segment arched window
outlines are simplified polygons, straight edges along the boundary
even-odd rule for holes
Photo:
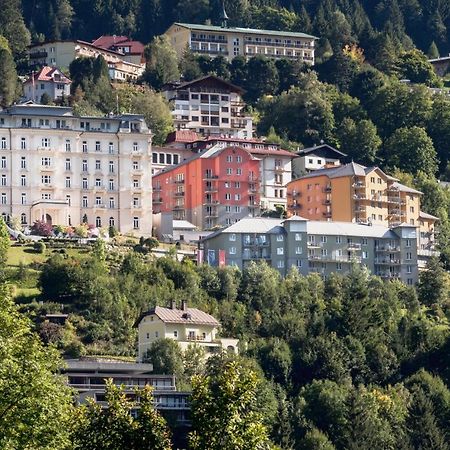
[[[23,225],[27,224],[27,217],[25,213],[22,213],[21,216],[21,224]]]
[[[114,227],[115,225],[115,221],[114,217],[110,217],[109,220],[109,225],[110,227]]]
[[[98,215],[96,218],[96,227],[100,227],[102,226],[101,219]]]

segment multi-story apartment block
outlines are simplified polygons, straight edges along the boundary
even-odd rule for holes
[[[4,218],[19,217],[23,225],[30,225],[39,219],[53,224],[74,225],[87,223],[102,227],[114,226],[124,233],[133,232],[139,235],[151,235],[152,227],[151,200],[151,134],[142,116],[129,114],[105,117],[75,117],[71,108],[24,104],[13,106],[0,112],[0,213]]]
[[[314,171],[290,182],[287,187],[288,205],[288,215],[301,215],[306,218],[319,221],[333,221],[350,222],[391,227],[399,226],[404,223],[418,228],[419,233],[417,243],[423,257],[435,253],[434,229],[437,218],[420,211],[420,202],[421,192],[403,185],[377,167],[366,167],[352,162],[350,164]]]
[[[114,384],[123,387],[128,398],[134,399],[136,395],[135,388],[142,389],[146,386],[151,386],[153,390],[153,395],[156,409],[163,415],[169,415],[175,418],[179,425],[189,421],[189,393],[176,391],[175,375],[159,375],[153,373],[153,365],[149,363],[134,363],[108,359],[83,358],[65,360],[65,366],[61,371],[67,378],[68,385],[74,389],[78,403],[83,404],[89,400],[93,400],[103,407],[107,406],[105,395],[106,385],[106,380],[111,379]]]
[[[170,42],[180,58],[188,47],[195,54],[213,57],[222,56],[230,60],[237,56],[244,56],[248,58],[258,55],[276,59],[284,58],[297,60],[314,65],[314,45],[316,37],[304,33],[254,29],[223,26],[204,25],[181,23],[175,23],[164,33],[169,37]]]
[[[50,100],[56,101],[70,96],[70,92],[71,80],[67,77],[57,68],[45,66],[36,73],[34,73],[23,83],[24,99],[27,101],[32,101],[39,104],[43,95],[46,93]]]
[[[240,147],[245,149],[251,153],[253,157],[259,160],[260,181],[259,186],[260,207],[264,210],[274,210],[277,205],[286,208],[287,203],[286,190],[285,185],[291,181],[292,169],[292,161],[296,154],[282,149],[279,144],[272,143],[254,139],[245,139],[217,137],[210,136],[202,140],[197,141],[187,145],[191,150],[197,151],[214,147],[218,148],[233,147]]]
[[[232,84],[213,75],[209,75],[199,79],[182,83],[171,83],[164,86],[163,91],[168,101],[170,101],[173,107],[172,113],[176,130],[189,129],[204,135],[229,136],[240,138],[252,138],[253,132],[252,117],[245,110],[245,104],[242,98],[243,90]]]
[[[53,67],[68,68],[71,62],[75,59],[81,57],[87,57],[96,58],[101,55],[109,66],[109,75],[112,80],[120,81],[135,80],[141,76],[145,69],[145,64],[141,63],[137,64],[128,61],[123,53],[99,47],[91,43],[78,40],[72,40],[68,41],[51,41],[40,44],[32,45],[29,49],[30,64],[34,67],[49,66]]]
[[[414,226],[402,225],[390,229],[380,225],[369,226],[355,223],[310,221],[298,216],[293,216],[286,220],[263,218],[246,218],[227,228],[213,233],[202,239],[205,254],[225,252],[225,264],[245,268],[250,261],[265,261],[280,272],[284,277],[294,266],[303,276],[313,272],[325,276],[335,272],[340,273],[347,273],[354,264],[364,265],[374,274],[388,280],[397,278],[410,285],[416,284],[418,277],[417,250],[417,232]]]
[[[177,309],[174,301],[172,301],[171,308],[166,308],[157,306],[141,315],[136,324],[138,328],[138,360],[143,362],[146,354],[153,342],[159,339],[165,338],[175,340],[184,352],[190,345],[198,345],[204,349],[206,357],[210,356],[223,350],[236,354],[238,353],[238,339],[218,338],[218,332],[221,324],[212,316],[196,308],[188,308],[187,303],[183,300],[181,309]]]
[[[253,157],[248,151],[238,147],[213,147],[175,166],[164,169],[153,177],[153,209],[155,213],[172,211],[175,220],[187,220],[202,229],[210,229],[216,226],[228,225],[246,216],[259,215],[260,201],[260,183],[259,160]]]
[[[292,162],[292,177],[295,179],[313,171],[325,168],[328,168],[341,165],[341,159],[346,157],[347,155],[332,147],[326,144],[322,144],[320,145],[303,149],[297,152],[295,157]]]

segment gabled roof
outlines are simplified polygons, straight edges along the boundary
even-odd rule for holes
[[[126,54],[134,54],[141,55],[144,51],[144,44],[139,41],[130,40],[127,36],[115,36],[103,35],[98,38],[92,42],[92,45],[102,48],[110,50],[120,50],[120,48],[125,46],[130,47],[130,51]]]
[[[173,229],[176,230],[195,230],[197,227],[193,224],[186,220],[173,220]]]
[[[178,309],[174,309],[157,306],[142,314],[135,325],[138,325],[144,317],[151,315],[156,315],[162,322],[167,323],[187,324],[198,325],[210,325],[216,327],[220,327],[220,322],[216,320],[213,316],[198,309],[194,308]]]
[[[393,188],[397,188],[399,191],[408,193],[423,194],[422,192],[405,185],[402,184],[398,182],[394,182],[392,185]]]
[[[171,26],[175,25],[183,27],[192,30],[204,31],[219,32],[223,33],[226,32],[232,32],[246,34],[255,34],[259,35],[263,34],[296,38],[301,38],[318,39],[317,37],[303,33],[297,32],[292,32],[272,30],[264,30],[247,28],[231,27],[226,27],[226,28],[218,26],[206,25],[184,23],[180,23],[176,22]]]
[[[167,83],[162,89],[165,90],[171,90],[186,89],[192,87],[196,85],[203,84],[206,82],[213,82],[225,86],[230,91],[235,92],[241,94],[245,93],[244,89],[214,75],[205,75],[205,76],[192,80],[193,81]]]
[[[337,157],[345,157],[348,155],[327,144],[321,144],[321,145],[305,148],[297,152],[297,155],[302,156],[304,156],[313,153],[313,154],[319,152],[324,153],[333,154]]]
[[[440,220],[439,218],[430,214],[426,213],[422,211],[420,211],[419,214],[419,218],[427,219],[432,220]]]
[[[30,78],[25,81],[25,83],[29,83],[33,81],[38,82],[53,82],[57,83],[70,84],[71,80],[67,77],[58,69],[54,67],[45,66],[37,72],[32,74]]]

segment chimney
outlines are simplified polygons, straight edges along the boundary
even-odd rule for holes
[[[183,299],[182,302],[182,309],[183,311],[187,311],[187,301]]]
[[[170,305],[170,309],[174,310],[175,308],[176,310],[176,300],[172,299]]]

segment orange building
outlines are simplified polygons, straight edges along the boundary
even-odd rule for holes
[[[434,228],[437,218],[420,211],[420,202],[421,192],[403,185],[396,179],[386,174],[379,167],[365,167],[354,162],[334,168],[327,168],[314,171],[288,183],[287,187],[288,207],[288,215],[299,215],[311,220],[319,220],[381,225],[394,227],[403,223],[416,226],[420,234],[418,241],[422,256],[430,256],[434,253]]]
[[[210,229],[216,226],[230,225],[245,217],[259,215],[260,193],[260,177],[259,160],[251,155],[249,151],[239,147],[213,147],[178,165],[164,169],[159,173],[153,176],[153,213],[172,212],[175,220],[187,220],[202,229]]]

